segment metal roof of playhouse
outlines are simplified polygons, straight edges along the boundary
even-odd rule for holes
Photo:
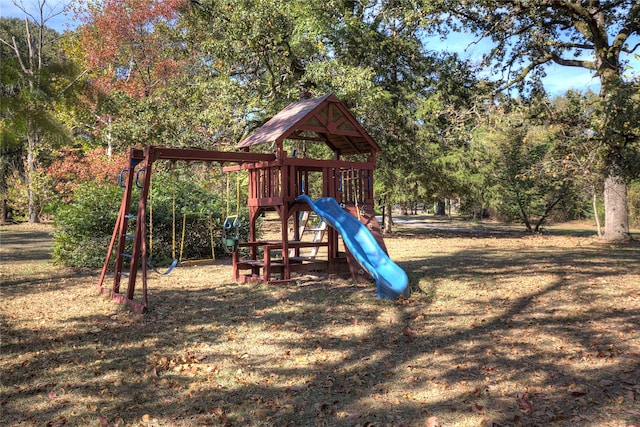
[[[367,153],[372,154],[381,150],[377,144],[336,96],[332,94],[327,94],[321,97],[305,99],[292,103],[270,119],[254,133],[239,143],[237,148],[248,149],[253,146],[270,142],[276,142],[280,146],[285,139],[292,139],[323,142],[339,155],[345,155]]]

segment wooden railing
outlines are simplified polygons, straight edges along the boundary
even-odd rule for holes
[[[355,162],[290,158],[286,159],[225,168],[226,171],[242,169],[247,169],[250,176],[249,201],[249,206],[278,206],[287,203],[293,203],[299,195],[306,194],[313,198],[320,197],[333,197],[341,203],[363,204],[368,203],[373,204],[373,176],[374,164],[370,162]]]

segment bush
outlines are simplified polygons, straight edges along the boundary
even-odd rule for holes
[[[147,205],[147,237],[150,263],[158,266],[170,264],[173,259],[179,257],[182,248],[182,260],[212,258],[211,241],[213,236],[215,257],[225,256],[225,249],[222,243],[222,226],[226,218],[226,199],[222,191],[215,192],[211,189],[219,186],[206,181],[198,181],[193,177],[178,177],[170,172],[159,172],[153,174],[152,193]],[[58,208],[54,215],[54,260],[70,267],[98,268],[102,266],[116,221],[124,190],[116,185],[106,184],[85,183],[79,185],[73,193],[72,202]],[[248,224],[246,207],[242,204],[240,214],[242,225],[239,238],[242,242],[248,238]],[[136,215],[139,191],[136,187],[132,197],[131,214]],[[135,220],[130,220],[128,233],[134,234]],[[233,199],[230,204],[231,213],[236,214],[236,203]],[[131,241],[124,252],[131,253]],[[183,221],[184,219],[184,247],[182,247]]]
[[[220,183],[183,176],[178,177],[172,172],[159,172],[154,174],[151,198],[148,205],[149,222],[148,233],[151,262],[155,265],[166,265],[179,256],[182,247],[182,260],[212,258],[211,241],[213,237],[215,258],[225,256],[225,249],[221,241],[223,226],[227,215],[225,191],[214,191],[221,187]],[[246,241],[249,232],[246,206],[240,205],[241,226],[239,240]],[[230,200],[229,215],[237,212],[235,200]],[[183,220],[185,225],[184,236],[184,248],[182,244]],[[175,224],[175,236],[173,230]]]
[[[86,183],[78,186],[74,193],[74,200],[71,204],[63,205],[54,213],[54,248],[53,257],[55,261],[71,267],[81,267],[96,268],[102,266],[115,223],[122,196],[122,190],[115,185]]]

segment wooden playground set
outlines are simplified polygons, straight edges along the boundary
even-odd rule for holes
[[[386,252],[379,225],[374,215],[373,179],[377,153],[381,149],[337,97],[330,94],[315,98],[305,98],[289,105],[250,136],[239,143],[237,152],[229,152],[147,146],[144,150],[131,149],[128,167],[121,176],[124,195],[100,276],[98,286],[101,292],[110,294],[113,299],[129,305],[133,311],[142,312],[148,308],[147,289],[148,257],[146,217],[153,163],[158,160],[221,163],[225,172],[246,171],[249,178],[248,200],[249,222],[249,240],[241,243],[231,234],[225,244],[232,249],[233,279],[271,283],[291,281],[292,274],[311,271],[324,271],[330,274],[350,274],[356,280],[370,277],[347,247],[341,249],[339,232],[333,227],[308,227],[311,205],[299,199],[301,195],[331,198],[369,230],[382,250]],[[286,151],[285,141],[325,144],[332,154],[330,159],[302,158]],[[280,221],[280,240],[260,240],[256,229],[258,218],[266,211],[275,211]],[[275,154],[251,152],[252,147],[273,143]],[[134,186],[141,188],[136,214],[131,214],[132,195]],[[112,287],[106,287],[105,283],[112,256],[115,256]],[[139,272],[143,288],[136,295],[136,280]],[[129,281],[126,290],[121,291],[121,280],[124,276]],[[238,226],[227,219],[225,229]],[[128,258],[128,272],[125,265]]]

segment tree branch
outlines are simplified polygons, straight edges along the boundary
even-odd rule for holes
[[[33,48],[31,36],[30,31],[29,22],[27,18],[25,18],[26,38],[26,40],[28,48],[28,56],[30,69],[33,71],[34,67],[33,60]]]
[[[516,78],[507,82],[503,85],[499,86],[496,91],[500,92],[522,81],[526,78],[529,73],[539,66],[554,60],[553,55],[548,53],[547,54],[536,59],[532,60],[530,64],[523,68]]]
[[[30,75],[30,71],[25,65],[20,55],[16,40],[14,35],[12,38],[13,45],[9,43],[3,39],[0,38],[0,41],[6,45],[13,50],[17,59],[22,70],[25,74]]]
[[[633,47],[634,48],[628,49],[623,49],[624,52],[627,53],[631,54],[632,53],[639,47],[640,47],[640,42]]]
[[[59,92],[58,97],[62,96],[64,93],[66,91],[78,81],[86,74],[87,74],[89,70],[87,69],[85,69],[72,81]]]
[[[580,67],[592,70],[595,70],[596,68],[594,61],[583,60],[573,59],[569,59],[563,58],[555,54],[552,54],[552,61],[560,65],[574,67]]]

